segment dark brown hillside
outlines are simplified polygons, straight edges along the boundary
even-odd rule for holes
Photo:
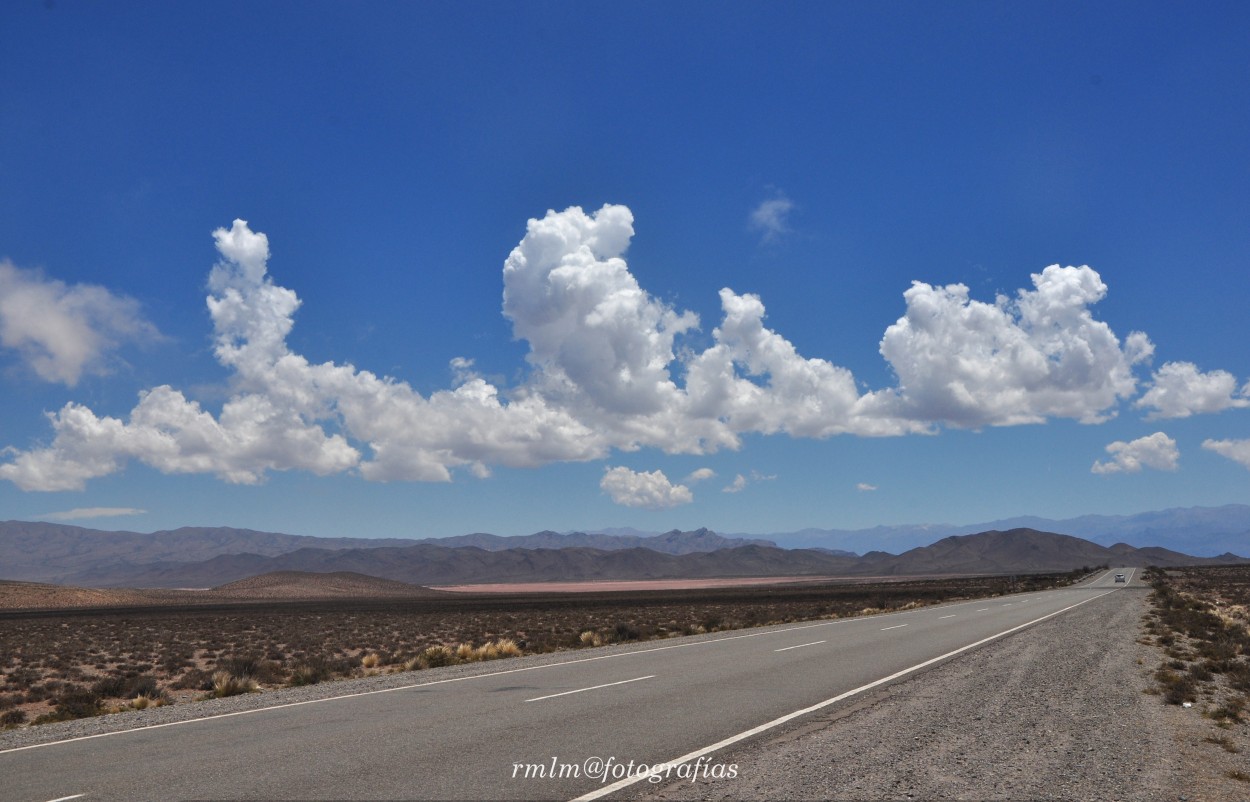
[[[926,570],[945,573],[990,573],[1068,570],[1085,565],[1159,566],[1192,565],[1208,562],[1210,558],[1197,558],[1160,548],[1139,549],[1123,544],[1107,548],[1080,538],[1025,528],[1004,531],[992,531],[979,534],[947,537],[931,545],[911,550],[895,558],[881,561],[891,574],[918,574]]]

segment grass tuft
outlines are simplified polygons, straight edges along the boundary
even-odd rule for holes
[[[249,676],[238,676],[226,671],[217,671],[212,675],[213,687],[210,695],[214,698],[221,698],[254,692],[258,690],[258,683]]]

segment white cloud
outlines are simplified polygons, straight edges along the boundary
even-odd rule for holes
[[[1215,413],[1226,409],[1250,407],[1250,383],[1238,388],[1235,377],[1227,371],[1217,370],[1203,373],[1191,362],[1167,362],[1153,374],[1149,389],[1134,403],[1134,407],[1150,409],[1147,419],[1182,418],[1195,414]]]
[[[912,419],[972,428],[1044,422],[1048,418],[1072,418],[1087,423],[1101,422],[1114,415],[1114,407],[1136,391],[1132,366],[1149,358],[1154,348],[1143,333],[1131,333],[1123,347],[1108,325],[1094,319],[1088,307],[1105,296],[1106,286],[1092,268],[1051,266],[1032,276],[1034,290],[1020,290],[1014,301],[999,295],[994,305],[969,299],[967,286],[957,284],[938,288],[918,281],[905,293],[907,314],[886,330],[879,349],[899,377],[899,392],[890,405]]]
[[[868,492],[875,491],[879,488],[875,485],[869,484],[870,483],[861,482],[856,484],[856,489],[861,492]]]
[[[133,516],[146,514],[148,510],[126,507],[93,507],[89,508],[76,508],[71,510],[44,514],[38,518],[57,520],[74,520],[113,517]]]
[[[84,373],[104,374],[108,372],[111,354],[122,344],[162,339],[156,328],[142,318],[139,303],[134,299],[113,294],[103,287],[84,284],[69,285],[43,276],[41,272],[19,268],[7,261],[0,261],[0,348],[14,351],[42,380],[75,386]]]
[[[1244,440],[1223,440],[1207,439],[1202,444],[1203,448],[1212,451],[1238,463],[1250,470],[1250,439]]]
[[[731,484],[721,489],[724,493],[737,493],[746,488],[748,484],[764,481],[774,481],[777,477],[775,474],[771,475],[766,475],[753,469],[749,473],[749,477],[743,474],[737,474]]]
[[[221,258],[210,272],[208,299],[217,361],[228,370],[233,395],[216,411],[164,384],[143,392],[127,417],[102,416],[73,401],[50,415],[52,443],[29,450],[6,449],[0,476],[27,490],[78,490],[90,479],[115,473],[133,459],[167,473],[209,473],[233,483],[260,483],[270,471],[353,472],[370,481],[450,481],[456,470],[487,478],[492,466],[529,467],[553,462],[603,459],[613,452],[655,448],[671,454],[704,454],[739,446],[745,433],[820,438],[843,434],[870,436],[934,433],[941,422],[956,426],[1009,425],[1065,416],[1092,423],[1111,416],[1115,404],[1135,391],[1132,366],[1148,358],[1153,347],[1143,333],[1130,333],[1123,346],[1106,325],[1093,319],[1088,307],[1107,291],[1091,269],[1048,267],[1014,302],[977,303],[961,285],[939,288],[917,282],[905,295],[907,315],[887,329],[880,348],[899,376],[899,387],[862,393],[849,369],[800,354],[791,341],[765,325],[765,307],[759,296],[720,290],[721,320],[702,351],[686,342],[700,318],[651,296],[637,283],[623,256],[633,234],[633,216],[626,207],[607,205],[591,215],[576,207],[528,221],[525,235],[503,264],[503,313],[527,347],[528,375],[514,388],[499,387],[478,374],[470,357],[452,359],[452,387],[424,396],[402,382],[345,364],[311,362],[287,346],[301,299],[269,277],[269,239],[240,220],[212,233]]]
[[[712,469],[704,467],[694,471],[683,480],[686,483],[694,483],[707,480],[715,477],[716,473]]]
[[[752,211],[749,217],[749,225],[751,229],[761,232],[765,242],[774,241],[789,231],[788,218],[795,207],[794,203],[783,194],[779,194],[775,197],[764,201]]]
[[[1176,441],[1161,431],[1129,442],[1116,441],[1106,446],[1106,451],[1112,455],[1112,460],[1107,462],[1094,462],[1090,472],[1103,475],[1122,472],[1133,473],[1139,472],[1145,467],[1161,470],[1174,471],[1178,468],[1179,453]]]
[[[285,340],[300,302],[294,292],[274,284],[266,274],[267,238],[237,220],[231,229],[213,232],[222,259],[210,273],[208,305],[215,330],[215,354],[222,365],[232,369],[236,392],[215,416],[168,385],[145,391],[127,420],[98,416],[87,407],[71,402],[50,417],[55,436],[49,447],[23,452],[8,449],[14,459],[0,466],[0,476],[27,490],[80,490],[87,480],[119,471],[132,458],[166,473],[212,473],[231,483],[255,484],[271,470],[305,470],[321,475],[357,469],[366,479],[448,481],[451,468],[463,467],[480,476],[487,470],[485,463],[521,465],[604,456],[607,447],[602,438],[565,412],[550,408],[542,397],[521,390],[511,404],[501,404],[496,387],[466,374],[461,385],[423,398],[408,385],[335,363],[313,364],[288,350]],[[460,359],[452,368],[464,374],[472,367]]]
[[[601,489],[608,493],[614,503],[625,506],[654,509],[668,508],[693,502],[693,495],[689,488],[681,484],[673,485],[661,470],[649,472],[635,472],[626,467],[619,466],[607,469],[600,483]]]

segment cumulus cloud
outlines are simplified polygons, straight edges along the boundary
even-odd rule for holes
[[[118,347],[129,342],[143,342],[162,338],[156,328],[143,319],[139,303],[134,299],[113,294],[103,287],[85,284],[70,285],[44,276],[40,271],[21,269],[6,260],[0,262],[0,348],[15,352],[42,380],[75,386],[84,373],[104,374],[108,372],[111,357]]]
[[[1191,362],[1167,362],[1153,374],[1149,388],[1134,404],[1135,407],[1149,409],[1148,419],[1183,418],[1196,414],[1216,413],[1226,409],[1250,407],[1250,383],[1238,388],[1236,378],[1230,373],[1221,369],[1203,373]]]
[[[76,508],[71,510],[49,513],[36,517],[54,520],[74,520],[113,517],[133,516],[146,514],[148,510],[126,507],[93,507],[89,508]]]
[[[1133,396],[1137,384],[1131,367],[1149,358],[1154,348],[1141,332],[1131,332],[1123,346],[1107,324],[1094,319],[1089,307],[1104,297],[1108,288],[1091,268],[1051,266],[1032,276],[1034,290],[1020,290],[1014,300],[1000,295],[993,304],[970,300],[967,286],[959,284],[937,287],[917,281],[905,292],[906,314],[886,330],[879,349],[899,378],[898,395],[890,400],[899,413],[918,420],[944,422],[952,426],[972,428],[1037,423],[1050,418],[1070,418],[1093,424],[1110,418],[1119,400]]]
[[[861,482],[856,484],[856,489],[861,492],[868,492],[875,491],[879,488],[875,485],[869,484],[870,483]]]
[[[1225,439],[1221,440],[1207,439],[1202,444],[1203,448],[1212,451],[1238,463],[1250,470],[1250,439],[1244,440],[1235,440]]]
[[[482,476],[488,464],[521,465],[604,456],[607,441],[564,411],[551,408],[541,396],[521,390],[509,405],[500,401],[498,388],[468,374],[465,361],[452,363],[464,382],[425,398],[406,384],[331,362],[315,364],[288,349],[285,341],[300,303],[294,291],[275,285],[267,274],[268,242],[264,234],[254,232],[239,219],[228,229],[217,229],[213,235],[222,258],[210,273],[207,303],[214,326],[214,352],[219,362],[231,370],[236,391],[216,416],[169,385],[145,391],[127,419],[97,415],[87,407],[71,402],[49,417],[55,435],[50,446],[23,452],[7,449],[12,460],[0,465],[0,476],[27,490],[80,490],[87,480],[117,472],[132,458],[166,473],[211,473],[230,483],[256,484],[274,470],[304,470],[323,475],[355,469],[368,480],[448,481],[457,466]]]
[[[229,375],[232,394],[219,409],[209,409],[168,384],[145,390],[128,416],[104,416],[75,401],[50,414],[52,442],[29,450],[5,449],[0,476],[27,490],[77,490],[93,478],[115,473],[133,459],[167,473],[210,473],[230,483],[258,484],[272,471],[351,472],[371,481],[450,481],[457,470],[485,478],[493,466],[528,467],[554,462],[603,459],[613,452],[655,448],[671,454],[705,454],[740,447],[743,434],[781,434],[809,438],[935,433],[941,424],[965,427],[1039,422],[1057,416],[1095,423],[1114,414],[1114,406],[1136,390],[1132,367],[1148,359],[1153,348],[1145,334],[1131,333],[1123,343],[1088,308],[1107,292],[1097,273],[1087,267],[1050,267],[1033,277],[1034,288],[991,304],[972,300],[964,286],[935,287],[918,282],[905,293],[906,315],[887,330],[879,348],[900,379],[896,387],[863,392],[849,369],[803,353],[768,325],[760,296],[720,290],[721,317],[701,351],[691,344],[700,319],[647,293],[629,270],[624,255],[635,230],[629,208],[607,204],[593,214],[574,207],[528,221],[525,234],[503,263],[503,313],[527,349],[528,372],[515,387],[501,387],[478,374],[468,356],[450,360],[451,387],[423,396],[406,383],[346,364],[312,362],[287,346],[301,299],[271,278],[269,238],[239,220],[212,233],[220,258],[209,273],[207,305],[212,319],[214,355]]]
[[[1155,433],[1129,442],[1117,441],[1108,445],[1105,450],[1112,455],[1112,460],[1105,462],[1096,461],[1091,468],[1092,473],[1103,475],[1122,472],[1133,473],[1139,472],[1145,467],[1161,470],[1174,471],[1178,468],[1179,453],[1176,441],[1162,432]]]
[[[789,231],[788,218],[795,207],[793,202],[783,194],[779,194],[775,197],[764,201],[752,211],[749,217],[749,225],[751,229],[760,232],[764,241],[769,242],[774,241]]]
[[[608,493],[614,503],[629,507],[655,509],[669,508],[693,502],[693,495],[689,488],[681,484],[673,485],[662,471],[636,472],[624,466],[620,466],[607,469],[600,483],[601,489]]]

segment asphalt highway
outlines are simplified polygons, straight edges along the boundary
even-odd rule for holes
[[[326,799],[569,799],[610,794],[636,782],[639,763],[682,777],[679,771],[728,772],[731,767],[717,763],[717,751],[807,713],[852,701],[854,696],[1131,585],[1138,570],[1121,567],[1080,586],[930,607],[897,613],[732,632],[714,639],[678,639],[627,652],[570,654],[564,662],[531,664],[525,658],[503,661],[490,673],[438,681],[417,672],[405,687],[0,751],[0,797],[13,800]],[[1126,573],[1129,583],[1114,583],[1115,573]]]

